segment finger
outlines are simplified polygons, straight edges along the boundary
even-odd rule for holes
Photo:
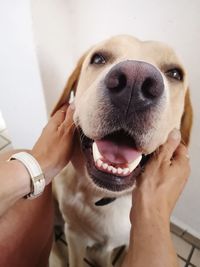
[[[165,144],[161,146],[158,153],[158,157],[160,161],[162,161],[166,162],[166,161],[170,163],[171,158],[172,158],[175,151],[180,143],[181,139],[181,135],[179,130],[175,129],[173,129],[170,133],[167,140]]]
[[[147,168],[149,172],[149,169],[157,169],[160,165],[161,164],[166,162],[170,163],[172,157],[174,152],[179,144],[181,139],[180,131],[176,129],[175,129],[171,131],[168,137],[166,143],[161,146],[152,154],[145,167],[145,171]]]
[[[69,132],[74,133],[75,125],[73,118],[74,111],[74,107],[71,103],[66,112],[65,118],[61,126],[61,128],[63,128],[68,135]]]
[[[189,159],[188,150],[186,146],[182,144],[180,144],[174,153],[173,158],[173,162],[175,162],[181,166],[182,165],[187,164],[185,163],[189,162]]]
[[[62,124],[65,119],[67,110],[69,105],[65,104],[67,105],[64,105],[57,111],[56,112],[52,117],[50,120],[51,125],[55,127],[56,128],[57,128]]]
[[[65,125],[66,123],[69,127],[71,124],[74,124],[73,116],[74,112],[74,109],[72,105],[70,105],[67,110],[65,118]]]
[[[55,114],[59,114],[61,112],[62,113],[66,113],[67,110],[69,106],[69,104],[65,104],[59,108],[55,113]],[[54,116],[55,115],[51,116],[54,117]]]
[[[188,151],[185,145],[181,144],[180,144],[174,153],[174,155],[171,167],[171,168],[175,169],[173,171],[173,173],[177,175],[175,176],[172,175],[171,180],[176,188],[177,189],[179,189],[179,197],[184,188],[185,185],[188,180],[190,173],[190,167],[189,160]],[[175,192],[175,193],[177,192],[172,190],[171,193]],[[174,177],[176,177],[175,181],[174,178]],[[173,200],[173,195],[172,198]]]

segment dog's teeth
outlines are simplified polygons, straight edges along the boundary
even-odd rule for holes
[[[106,163],[101,160],[102,156],[99,151],[96,143],[94,141],[92,147],[94,161],[96,162],[96,166],[101,169],[105,170],[111,173],[120,175],[124,176],[127,175],[135,169],[141,160],[142,158],[142,156],[140,156],[132,162],[129,165],[128,163],[128,168],[119,168],[121,167],[116,168]]]
[[[96,165],[101,171],[102,169],[105,170],[110,173],[119,175],[124,176],[128,175],[130,173],[130,169],[128,168],[121,168],[119,167],[117,168],[108,164],[108,163],[103,162],[101,159],[99,159],[96,161]]]
[[[102,159],[102,156],[99,151],[96,143],[94,142],[93,141],[92,148],[94,161],[96,162],[96,166],[101,169],[106,170],[111,173],[116,174],[123,175],[121,176],[126,175],[133,171],[137,166],[141,160],[142,158],[142,156],[140,156],[132,162],[129,165],[128,163],[128,168],[119,168],[121,167],[116,168],[112,166],[107,164],[107,163],[102,162],[101,157]]]
[[[108,164],[107,163],[103,163],[102,165],[103,169],[107,169],[108,168]]]
[[[132,172],[137,166],[140,162],[142,158],[142,155],[139,156],[139,157],[129,164],[128,164],[130,172]]]
[[[108,169],[107,167],[108,171],[111,171],[113,167],[109,165],[108,164]]]
[[[122,174],[123,170],[122,168],[118,168],[117,171],[118,174]]]
[[[123,170],[123,174],[126,175],[130,172],[129,168],[124,168]]]
[[[92,145],[93,157],[95,162],[100,158],[102,157],[95,142],[94,141]]]
[[[117,169],[114,167],[112,167],[112,170],[111,170],[113,174],[116,174],[117,173]]]
[[[103,163],[99,158],[96,162],[97,166],[100,167],[101,167]]]

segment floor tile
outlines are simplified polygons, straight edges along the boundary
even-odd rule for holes
[[[9,141],[1,136],[0,137],[0,149],[2,149],[7,145],[9,144]]]
[[[186,262],[179,258],[178,259],[178,260],[180,267],[185,267]]]
[[[183,230],[179,227],[172,223],[170,223],[170,228],[171,232],[179,236],[181,236],[184,232],[184,230]]]
[[[183,239],[187,241],[186,242],[190,243],[199,249],[200,249],[200,239],[192,235],[188,232],[184,232],[184,234],[182,236]]]
[[[191,259],[191,263],[197,266],[198,267],[200,267],[200,250],[196,249],[195,249]]]
[[[191,250],[192,246],[188,243],[179,237],[174,234],[172,234],[172,237],[173,243],[175,247],[177,254],[181,256],[182,258],[187,259],[188,256]]]

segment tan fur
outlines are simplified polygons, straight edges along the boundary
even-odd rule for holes
[[[190,96],[189,90],[188,88],[185,96],[184,111],[181,120],[181,130],[182,140],[184,144],[189,145],[190,138],[190,134],[192,126],[193,118],[193,113],[191,101]]]
[[[103,99],[99,99],[98,90],[100,90],[99,85],[99,81],[103,79],[112,66],[123,60],[130,59],[134,59],[147,62],[154,65],[162,74],[165,83],[166,97],[167,100],[161,113],[159,123],[155,124],[155,129],[150,134],[143,137],[146,143],[145,149],[149,154],[164,143],[169,133],[174,127],[180,128],[183,141],[187,146],[189,144],[190,134],[192,123],[192,109],[186,75],[183,83],[170,83],[165,76],[163,68],[163,64],[170,64],[174,62],[183,67],[179,60],[176,56],[172,49],[165,45],[157,42],[142,42],[135,38],[128,36],[117,36],[103,42],[92,48],[80,59],[76,68],[71,75],[62,95],[55,108],[52,114],[64,104],[69,98],[70,90],[76,90],[76,98],[75,102],[76,110],[74,117],[75,123],[81,126],[84,131],[90,138],[95,139],[99,134],[99,124],[103,128],[104,108]],[[88,176],[88,175],[80,148],[79,140],[77,139],[73,154],[72,161],[68,166],[59,176],[55,181],[55,188],[60,210],[65,221],[65,232],[68,243],[70,267],[78,267],[89,266],[82,261],[84,257],[88,258],[99,266],[107,267],[111,266],[111,258],[113,249],[123,244],[128,245],[130,228],[129,215],[131,204],[131,188],[120,193],[109,192],[96,186]],[[88,65],[89,59],[94,51],[103,49],[113,51],[114,55],[113,62],[108,66],[102,67],[102,70],[88,70]],[[116,201],[109,205],[104,207],[97,207],[93,204],[101,198],[104,197],[117,197]],[[116,266],[120,266],[119,262]]]
[[[71,90],[77,91],[76,90],[76,88],[78,81],[82,66],[83,62],[85,58],[85,55],[83,55],[79,60],[75,69],[74,70],[71,74],[63,91],[62,95],[61,95],[59,100],[53,110],[51,114],[52,115],[65,104],[68,103]]]

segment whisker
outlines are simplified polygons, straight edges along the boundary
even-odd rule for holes
[[[85,137],[83,133],[81,131],[80,138],[81,143],[84,141]]]

